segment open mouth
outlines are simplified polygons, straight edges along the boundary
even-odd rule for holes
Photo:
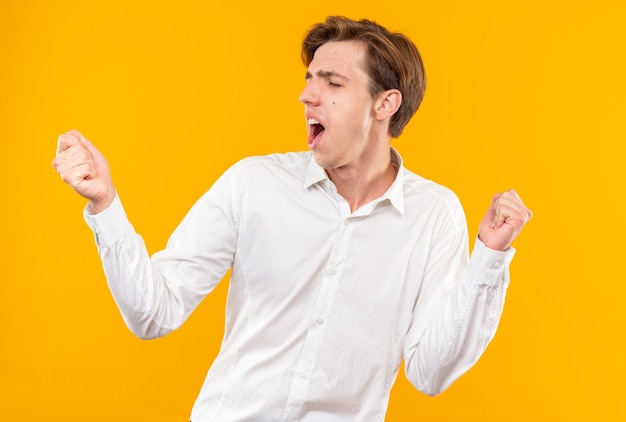
[[[325,132],[325,127],[315,119],[309,118],[307,122],[309,129],[309,136],[308,143],[311,147],[315,145],[319,139],[321,135]]]

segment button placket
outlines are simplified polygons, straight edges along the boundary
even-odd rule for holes
[[[295,374],[288,397],[284,420],[295,421],[300,419],[300,412],[302,405],[305,401],[309,383],[313,374],[318,356],[321,350],[324,334],[328,325],[327,322],[331,313],[337,290],[337,286],[340,279],[348,245],[352,235],[352,225],[342,225],[337,235],[329,256],[328,263],[321,284],[320,291],[314,308],[312,322],[306,336],[300,357],[295,370]]]

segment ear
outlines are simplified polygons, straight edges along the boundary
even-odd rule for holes
[[[402,95],[400,91],[396,89],[390,89],[379,94],[378,98],[375,104],[375,108],[376,118],[380,120],[384,120],[391,117],[399,108],[401,104],[402,100]]]

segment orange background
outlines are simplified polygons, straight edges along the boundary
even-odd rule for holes
[[[515,244],[519,251],[511,267],[513,278],[499,332],[479,363],[441,396],[432,399],[415,391],[400,374],[391,398],[387,421],[433,421],[626,420],[623,244],[626,231],[623,214],[626,75],[626,12],[623,1],[407,1],[381,2],[373,0],[296,2],[111,1],[105,2],[3,0],[0,4],[0,240],[0,421],[187,421],[191,406],[221,341],[226,283],[219,286],[180,330],[163,339],[141,342],[126,329],[108,292],[92,237],[81,216],[85,202],[62,183],[51,166],[58,134],[77,127],[106,154],[128,214],[152,252],[158,250],[192,204],[228,166],[247,155],[305,149],[306,136],[302,107],[296,100],[304,82],[298,47],[306,28],[330,14],[370,18],[412,37],[424,56],[430,84],[422,107],[396,145],[409,168],[456,190],[465,207],[472,236],[493,192],[515,187],[536,214]]]

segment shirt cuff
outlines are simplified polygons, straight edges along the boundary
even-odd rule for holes
[[[468,273],[471,279],[479,285],[494,286],[498,284],[503,280],[508,283],[508,277],[504,277],[508,272],[508,268],[513,257],[516,251],[514,247],[510,247],[505,251],[499,251],[487,248],[479,238],[476,238],[473,250],[468,265]]]
[[[104,248],[110,248],[124,237],[128,232],[133,230],[117,193],[115,198],[108,208],[95,215],[90,206],[86,206],[83,213],[84,218],[87,224],[94,233],[97,245]]]

